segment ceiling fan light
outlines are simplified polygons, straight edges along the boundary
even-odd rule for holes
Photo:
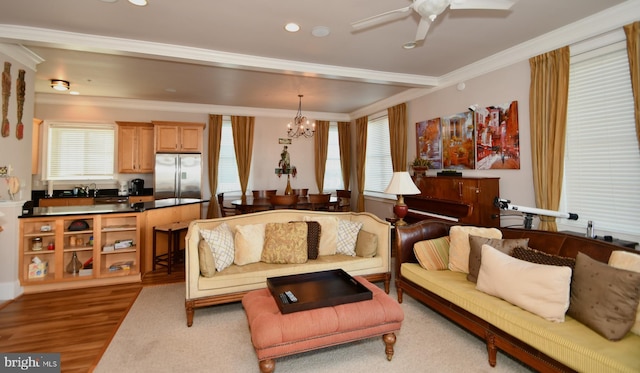
[[[50,85],[54,90],[61,91],[66,91],[70,89],[70,84],[68,81],[56,79],[51,79],[50,81]]]

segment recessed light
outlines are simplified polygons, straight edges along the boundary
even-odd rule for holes
[[[315,26],[312,30],[311,32],[313,36],[318,37],[324,37],[330,34],[330,30],[328,27],[324,26]]]
[[[147,4],[147,0],[127,0],[132,4],[138,6],[146,6]]]
[[[417,43],[414,41],[410,42],[408,42],[404,44],[403,44],[402,48],[407,49],[412,49],[416,47]]]
[[[291,32],[296,32],[300,30],[300,26],[298,24],[294,23],[287,23],[284,27],[286,31]]]

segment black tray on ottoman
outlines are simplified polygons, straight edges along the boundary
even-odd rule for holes
[[[372,292],[342,269],[267,278],[267,285],[276,302],[282,314],[355,302],[372,299]],[[297,299],[297,302],[283,302],[280,295],[287,291],[291,291]]]

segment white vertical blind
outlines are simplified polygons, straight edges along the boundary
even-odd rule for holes
[[[383,193],[392,178],[393,172],[390,150],[390,141],[389,132],[388,117],[386,114],[380,117],[370,118],[368,122],[365,177],[365,191]]]
[[[109,124],[52,123],[48,127],[48,137],[46,175],[46,180],[97,180],[114,179],[115,125]]]
[[[329,127],[328,146],[323,189],[325,193],[343,188],[343,183],[341,169],[338,135],[338,128],[336,122],[331,122]]]
[[[579,221],[566,221],[566,225],[585,228],[589,220],[594,221],[595,228],[613,232],[637,234],[640,223],[640,153],[635,130],[633,103],[627,55],[624,43],[619,43],[572,58],[570,74],[563,196],[563,208],[579,215]]]
[[[239,180],[233,136],[230,117],[228,116],[223,116],[221,140],[219,161],[218,168],[218,180],[217,193],[225,193],[231,191],[240,191],[241,189]]]

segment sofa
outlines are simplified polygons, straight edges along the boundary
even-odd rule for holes
[[[640,256],[637,251],[575,234],[510,228],[486,228],[462,226],[439,220],[424,220],[413,224],[397,228],[394,247],[396,251],[395,282],[399,303],[407,293],[485,342],[490,366],[495,366],[498,349],[538,371],[579,372],[640,372],[640,315],[638,311]],[[460,248],[465,238],[464,231],[469,247],[466,272],[460,268]],[[489,229],[496,229],[501,237],[489,237]],[[534,261],[522,254],[524,251],[538,258]],[[536,290],[540,283],[547,285],[541,293]],[[520,299],[533,293],[533,301]]]
[[[272,277],[336,269],[341,268],[353,276],[361,276],[372,282],[384,282],[385,289],[388,294],[391,277],[390,224],[369,213],[316,211],[281,209],[212,219],[196,220],[190,223],[186,236],[185,260],[186,292],[185,306],[188,327],[193,324],[195,309],[208,306],[239,301],[249,291],[266,287],[266,279]]]

